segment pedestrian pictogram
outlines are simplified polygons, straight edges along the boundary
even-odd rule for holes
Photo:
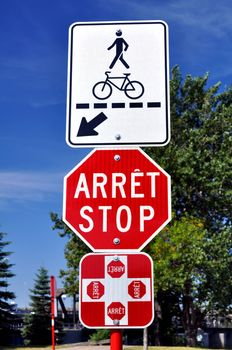
[[[115,57],[109,67],[111,70],[119,59],[123,65],[124,65],[128,70],[129,66],[125,60],[123,58],[123,51],[128,49],[129,46],[125,40],[120,36],[122,36],[122,32],[120,29],[116,31],[116,36],[118,37],[110,47],[108,47],[108,50],[111,50],[115,45],[116,49],[116,53]]]
[[[67,116],[67,125],[66,140],[71,147],[134,145],[138,146],[153,145],[158,146],[167,144],[170,138],[169,107],[168,45],[168,29],[166,23],[161,21],[139,21],[135,22],[99,22],[75,23],[70,27],[69,38],[69,58]]]
[[[80,308],[80,319],[84,326],[91,328],[143,328],[148,326],[153,320],[153,312],[154,308],[153,301],[153,264],[151,259],[146,253],[112,254],[96,254],[92,253],[84,256],[80,263],[80,280],[79,284]],[[114,264],[119,261],[122,265]],[[117,274],[117,270],[124,273]],[[110,274],[114,270],[116,274]]]

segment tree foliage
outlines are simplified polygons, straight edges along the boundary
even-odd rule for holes
[[[206,230],[200,220],[184,216],[179,220],[173,220],[172,224],[161,232],[150,247],[150,254],[154,261],[155,290],[157,295],[169,292],[175,293],[176,297],[176,306],[179,310],[175,316],[179,316],[183,327],[185,331],[188,345],[195,345],[197,330],[201,326],[206,315],[212,310],[225,313],[230,311],[232,299],[232,278],[231,274],[232,266],[232,256],[230,253],[232,237],[232,232],[227,229],[219,234],[214,234],[209,238]],[[227,282],[225,287],[225,278]]]
[[[190,215],[204,220],[206,225],[212,230],[218,230],[226,224],[231,226],[232,200],[231,202],[232,154],[231,142],[232,138],[231,130],[232,120],[232,87],[219,94],[220,83],[207,88],[208,78],[207,74],[201,77],[193,78],[189,74],[183,82],[179,68],[175,67],[172,72],[172,78],[170,84],[171,114],[171,141],[167,146],[160,148],[146,148],[147,153],[154,159],[172,176],[172,210],[180,217],[185,211]]]
[[[220,83],[208,88],[208,75],[194,78],[189,75],[183,81],[179,68],[175,67],[172,72],[172,79],[170,84],[172,133],[170,143],[163,148],[147,148],[146,151],[171,175],[172,187],[172,209],[175,217],[170,225],[155,240],[152,245],[153,253],[156,265],[157,295],[172,295],[178,296],[178,305],[186,335],[188,345],[193,345],[195,341],[196,331],[206,313],[210,310],[226,311],[231,303],[231,210],[231,171],[232,149],[231,145],[232,137],[231,131],[232,117],[232,87],[220,93]],[[228,283],[224,284],[225,275]]]
[[[13,265],[9,261],[9,257],[12,253],[4,249],[11,243],[8,241],[4,241],[5,234],[0,231],[0,345],[7,341],[7,334],[9,334],[10,327],[12,319],[12,312],[11,314],[12,308],[11,302],[15,297],[13,292],[9,291],[9,279],[15,275],[10,270]]]
[[[50,311],[51,313],[50,290],[50,282],[48,272],[45,268],[41,267],[38,271],[34,284],[34,288],[30,290],[31,294],[30,293],[31,304],[30,302],[31,309],[31,313],[27,315],[24,320],[24,325],[22,333],[24,340],[26,345],[47,345],[51,343],[51,318]]]
[[[60,272],[60,277],[63,278],[65,291],[70,295],[78,294],[79,282],[78,275],[79,277],[79,263],[84,254],[90,252],[89,248],[77,237],[77,235],[72,232],[55,213],[51,213],[51,219],[54,224],[53,229],[57,229],[61,237],[66,237],[68,240],[65,246],[64,252],[66,260],[67,268],[66,270],[62,269]]]

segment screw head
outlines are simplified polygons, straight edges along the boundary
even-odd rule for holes
[[[120,239],[118,238],[114,238],[113,243],[116,245],[120,244]]]
[[[120,155],[115,155],[114,158],[115,161],[119,161],[120,159]]]
[[[121,135],[120,134],[116,134],[115,137],[116,140],[120,140],[121,139]]]
[[[114,320],[113,321],[114,326],[115,325],[119,325],[120,321],[116,319]]]
[[[114,256],[113,260],[115,261],[119,261],[119,257],[118,256]]]

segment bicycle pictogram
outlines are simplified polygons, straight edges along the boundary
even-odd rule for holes
[[[133,99],[137,99],[141,97],[143,95],[144,91],[144,87],[141,82],[135,80],[131,80],[129,79],[130,73],[125,73],[123,74],[124,76],[117,77],[108,75],[112,72],[106,70],[105,75],[106,73],[106,79],[103,81],[97,82],[93,87],[92,92],[93,94],[97,99],[104,100],[110,97],[112,93],[113,89],[113,87],[117,88],[120,91],[124,91],[125,94],[128,98]]]

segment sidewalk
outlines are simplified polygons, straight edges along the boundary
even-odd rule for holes
[[[83,350],[102,350],[102,349],[106,350],[110,350],[110,345],[91,345],[88,343],[83,342],[81,343],[71,344],[65,345],[61,345],[57,347],[57,350],[61,349],[68,350],[74,350],[78,349]]]

